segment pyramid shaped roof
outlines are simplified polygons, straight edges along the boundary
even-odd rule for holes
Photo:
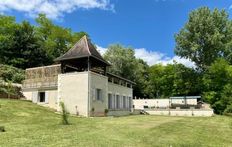
[[[85,35],[69,50],[66,53],[59,57],[54,60],[60,62],[60,61],[76,59],[87,57],[92,57],[106,64],[106,65],[110,65],[100,54],[96,49],[95,47],[90,41],[87,37],[86,35]]]

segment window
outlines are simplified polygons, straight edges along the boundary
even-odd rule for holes
[[[115,109],[116,107],[116,98],[114,93],[112,96],[112,109]]]
[[[144,108],[150,108],[146,105],[144,105]]]
[[[102,90],[100,89],[96,89],[96,99],[99,100],[103,100],[102,95]]]
[[[123,107],[125,110],[126,106],[126,96],[123,96]]]
[[[129,110],[131,108],[132,104],[131,97],[128,97],[129,101]]]
[[[39,102],[45,102],[45,92],[39,92]]]
[[[108,109],[112,109],[113,108],[112,103],[112,94],[109,93],[108,96]]]
[[[116,109],[119,109],[120,107],[120,99],[119,95],[116,95]]]

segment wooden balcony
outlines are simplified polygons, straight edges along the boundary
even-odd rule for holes
[[[61,69],[59,63],[58,65],[46,66],[42,67],[32,68],[26,69],[26,78],[23,82],[23,86],[22,87],[23,89],[38,88],[53,88],[57,87],[58,79],[58,74],[61,73]]]
[[[48,88],[57,87],[58,79],[58,77],[48,77],[44,78],[30,79],[27,79],[23,81],[23,85],[22,87],[23,89],[38,88]]]

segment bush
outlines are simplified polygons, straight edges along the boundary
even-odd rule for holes
[[[21,91],[21,87],[14,85],[9,81],[8,82],[4,82],[4,81],[0,79],[0,98],[15,98],[15,99],[23,97],[23,95]]]
[[[5,132],[5,127],[4,126],[0,126],[0,132]]]
[[[223,114],[225,115],[229,115],[232,116],[232,104],[231,104],[227,106]]]
[[[110,110],[106,109],[104,110],[105,116],[106,116],[109,111]]]
[[[95,113],[94,114],[95,109],[94,106],[91,110],[91,116],[96,116],[94,115]]]
[[[25,78],[25,74],[24,70],[19,69],[12,66],[0,64],[0,76],[5,82],[10,81],[13,83],[21,83]]]
[[[63,102],[60,102],[60,104],[62,111],[62,124],[64,125],[68,125],[69,124],[68,119],[68,111],[67,111],[65,106]]]

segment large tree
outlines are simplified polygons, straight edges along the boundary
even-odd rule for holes
[[[175,51],[176,54],[184,58],[187,58],[195,62],[199,69],[204,70],[214,62],[218,58],[222,57],[226,59],[232,63],[232,23],[227,12],[225,10],[221,10],[215,9],[211,11],[208,7],[203,7],[193,11],[189,14],[189,18],[187,22],[184,27],[180,31],[180,32],[175,35],[176,44]]]
[[[71,48],[74,43],[78,41],[78,40],[87,33],[83,32],[73,32],[71,29],[62,27],[56,25],[44,15],[40,14],[36,20],[38,25],[35,26],[30,24],[29,22],[25,21],[18,23],[16,22],[14,17],[2,15],[0,15],[0,64],[5,64],[24,69],[26,68],[52,64],[54,59],[58,57]]]
[[[5,63],[9,62],[8,55],[11,51],[10,52],[10,48],[12,48],[14,43],[13,38],[13,36],[16,30],[19,26],[15,21],[15,18],[10,16],[8,16],[0,15],[0,62],[1,64],[5,64]]]
[[[87,35],[87,33],[83,32],[73,32],[71,29],[62,27],[57,25],[56,25],[43,14],[39,14],[39,15],[36,19],[37,24],[38,22],[37,30],[37,34],[41,40],[40,45],[41,43],[42,48],[46,51],[49,59],[49,63],[48,61],[47,64],[51,64],[55,58],[56,58],[63,54],[75,44],[79,39],[85,35]]]
[[[11,65],[15,67],[22,68],[24,69],[28,67],[43,65],[44,61],[46,61],[46,55],[44,51],[41,47],[39,43],[39,38],[36,36],[35,31],[35,27],[29,24],[29,22],[24,21],[21,23],[16,23],[14,17],[6,16],[0,16],[0,23],[1,27],[0,32],[0,63],[2,64],[6,64]]]
[[[112,66],[109,68],[109,72],[110,72],[128,79],[135,82],[137,84],[135,85],[134,86],[134,96],[141,97],[147,97],[148,95],[146,91],[147,89],[148,68],[148,67],[147,63],[140,59],[136,59],[135,56],[135,54],[133,48],[129,47],[125,47],[119,44],[109,45],[108,49],[104,55],[104,58],[111,63]]]
[[[108,48],[108,49],[104,55],[104,58],[112,64],[113,65],[109,68],[109,72],[113,73],[120,76],[124,77],[128,79],[134,79],[135,75],[134,73],[134,69],[136,68],[135,60],[134,51],[133,49],[129,47],[125,47],[119,44],[114,44],[116,45],[110,45]]]

